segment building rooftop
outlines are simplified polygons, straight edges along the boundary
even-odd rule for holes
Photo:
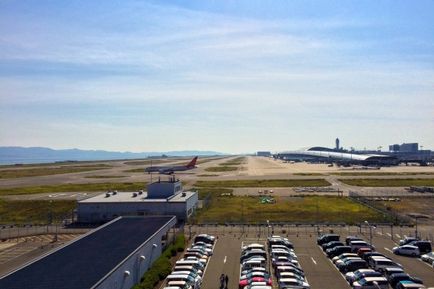
[[[0,288],[17,289],[29,288],[36,289],[75,289],[90,288],[102,280],[117,266],[158,231],[167,224],[175,224],[176,217],[171,216],[157,217],[120,217],[68,244],[51,252],[22,268],[0,279]]]
[[[142,202],[184,202],[197,193],[190,191],[185,191],[172,196],[166,199],[166,198],[157,199],[155,198],[147,198],[147,192],[118,192],[114,194],[113,192],[109,193],[105,193],[79,201],[79,203],[106,203],[135,202],[133,203]]]

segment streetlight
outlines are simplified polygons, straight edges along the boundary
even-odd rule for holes
[[[411,213],[407,215],[415,219],[415,237],[418,238],[418,219],[421,218],[429,218],[429,216],[422,214],[415,213]]]
[[[367,224],[369,226],[370,230],[370,244],[372,247],[372,227],[367,220],[366,222],[365,220],[365,224]]]

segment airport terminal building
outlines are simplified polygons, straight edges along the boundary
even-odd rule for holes
[[[156,259],[160,256],[167,241],[169,232],[176,225],[176,218],[172,216],[164,216],[142,217],[119,217],[71,242],[29,263],[0,279],[0,288],[17,289],[31,288],[36,289],[81,289],[85,288],[100,289],[116,288],[121,289],[129,289],[136,284]]]
[[[183,222],[196,210],[198,202],[198,196],[197,192],[189,191],[183,191],[181,182],[172,178],[168,181],[159,181],[152,183],[147,186],[147,192],[142,191],[134,192],[107,192],[78,202],[77,217],[79,223],[100,223],[108,221],[121,216],[126,216],[137,215],[141,216],[152,215],[173,215],[177,217],[178,221]]]

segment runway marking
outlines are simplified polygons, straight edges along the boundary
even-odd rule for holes
[[[393,236],[389,233],[385,233],[390,237],[391,237]]]
[[[400,238],[402,237],[398,234],[396,234],[394,235],[398,238]]]
[[[224,263],[226,263],[227,259],[227,256],[225,256],[223,262]]]
[[[317,265],[317,263],[313,257],[311,257],[312,262],[316,265]]]
[[[393,253],[393,251],[388,248],[384,247],[385,250],[391,253]]]

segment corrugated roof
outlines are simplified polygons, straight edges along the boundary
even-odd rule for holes
[[[90,288],[103,278],[114,268],[158,231],[166,224],[175,218],[171,216],[163,216],[159,217],[121,217],[113,221],[83,237],[12,273],[0,279],[0,288],[17,289],[31,288],[36,289],[79,289]]]

